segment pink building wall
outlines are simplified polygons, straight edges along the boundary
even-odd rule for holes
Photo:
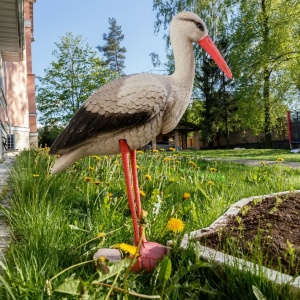
[[[34,41],[33,36],[33,3],[35,1],[25,1],[24,5],[25,17],[25,30],[26,52],[27,79],[28,108],[29,118],[29,130],[30,128],[29,138],[30,144],[37,146],[38,142],[37,125],[36,101],[35,96],[35,76],[32,72],[32,58],[31,43]],[[26,26],[26,24],[30,24],[30,26]]]
[[[8,107],[8,113],[10,121],[10,126],[23,127],[28,127],[29,122],[28,117],[28,109],[27,90],[27,86],[26,65],[24,61],[22,62],[5,62],[5,72],[10,75],[6,77],[6,91],[5,91]]]
[[[15,149],[21,150],[38,145],[37,127],[36,120],[35,84],[35,76],[32,72],[32,61],[31,44],[33,41],[33,4],[36,0],[24,0],[24,12],[25,26],[24,31],[25,47],[23,55],[23,61],[16,62],[8,61],[3,62],[5,75],[4,78],[4,93],[7,103],[7,116],[9,127],[9,134],[15,134]]]

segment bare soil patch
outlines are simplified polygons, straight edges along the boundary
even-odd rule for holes
[[[242,208],[238,215],[230,217],[226,226],[205,236],[200,239],[201,244],[216,250],[224,252],[228,254],[254,262],[259,263],[267,267],[287,274],[293,276],[300,276],[300,193],[291,193],[274,197],[268,197],[258,201],[254,200]]]

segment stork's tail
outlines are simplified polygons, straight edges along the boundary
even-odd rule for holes
[[[67,152],[58,157],[53,166],[51,170],[51,174],[54,175],[64,170],[73,164],[81,158],[83,157],[82,154],[82,150],[81,152],[79,148],[78,150],[72,150],[71,152]]]

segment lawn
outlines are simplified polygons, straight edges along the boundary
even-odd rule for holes
[[[267,161],[275,161],[279,158],[281,158],[285,161],[289,161],[300,162],[300,153],[293,153],[289,150],[281,149],[243,149],[239,148],[234,150],[202,150],[198,152],[203,158],[208,158],[229,159],[227,160],[234,159],[245,159]]]
[[[241,274],[234,270],[227,270],[221,273],[206,262],[201,261],[197,252],[197,245],[192,244],[184,251],[177,247],[185,233],[208,226],[232,204],[241,198],[288,190],[300,189],[299,175],[300,170],[287,167],[281,163],[281,159],[288,160],[289,155],[288,151],[276,150],[240,150],[218,151],[168,152],[139,152],[137,158],[139,168],[138,172],[143,208],[147,213],[146,233],[148,240],[158,242],[165,245],[168,240],[174,240],[170,255],[166,257],[152,274],[127,272],[130,259],[126,259],[110,267],[109,275],[97,270],[92,259],[94,253],[100,248],[108,248],[121,243],[131,244],[133,235],[130,213],[128,208],[120,156],[87,157],[60,174],[53,177],[49,172],[55,158],[48,156],[48,149],[33,149],[21,153],[17,158],[9,179],[11,206],[9,210],[2,209],[11,227],[12,233],[3,273],[0,278],[1,286],[0,299],[136,299],[140,298],[187,299],[257,299],[253,291],[253,286],[264,294],[267,299],[287,299],[288,287],[272,286],[266,279],[253,277],[250,273]],[[275,164],[251,167],[213,159],[205,161],[204,157],[228,159],[237,158],[254,158],[262,160],[282,158]],[[184,222],[184,228],[180,233],[175,233],[168,229],[167,224],[172,217]]]

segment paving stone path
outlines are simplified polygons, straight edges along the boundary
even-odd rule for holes
[[[0,163],[0,190],[1,200],[0,207],[9,207],[9,204],[8,199],[2,198],[2,192],[5,196],[5,189],[7,188],[7,184],[6,182],[9,175],[9,173],[14,161],[14,157],[5,157]],[[9,229],[5,221],[3,213],[0,208],[0,261],[3,261],[7,245],[9,241]],[[0,270],[1,272],[1,267]]]

